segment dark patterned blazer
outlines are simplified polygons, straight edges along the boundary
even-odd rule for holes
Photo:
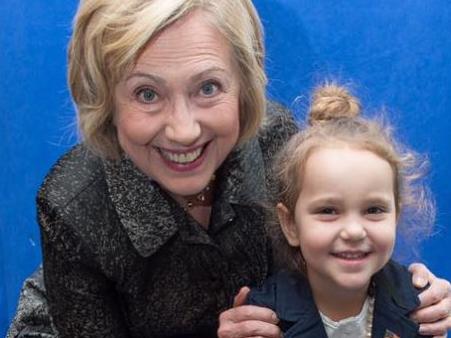
[[[286,271],[280,271],[263,282],[262,286],[252,289],[247,300],[248,304],[263,306],[273,309],[277,314],[280,321],[279,325],[284,334],[284,338],[328,338],[320,315],[316,306],[308,280],[300,274]],[[372,338],[410,338],[431,337],[418,334],[418,325],[409,319],[409,314],[419,306],[418,294],[422,291],[415,289],[411,282],[411,275],[406,268],[391,260],[386,266],[373,277],[373,282],[375,286],[375,303],[372,327]]]
[[[199,337],[216,335],[219,313],[231,306],[233,297],[241,286],[254,284],[266,278],[271,264],[270,244],[265,232],[263,203],[269,199],[271,184],[269,165],[274,154],[297,129],[290,114],[278,105],[270,104],[268,108],[268,120],[258,137],[237,148],[230,154],[217,173],[217,187],[209,227],[206,231],[153,181],[138,170],[130,160],[112,161],[103,160],[94,155],[83,145],[76,146],[60,159],[50,172],[39,191],[37,202],[43,254],[44,278],[46,291],[38,293],[38,299],[31,299],[26,291],[22,295],[18,312],[9,333],[9,337],[53,337],[57,333],[49,327],[50,320],[46,315],[45,297],[59,337]],[[28,281],[27,285],[36,287],[36,283]]]

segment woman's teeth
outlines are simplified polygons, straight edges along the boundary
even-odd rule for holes
[[[187,164],[192,162],[196,160],[201,155],[203,148],[204,147],[200,147],[195,150],[191,152],[183,153],[174,153],[161,149],[160,150],[160,151],[164,158],[172,162],[174,162],[180,164]]]

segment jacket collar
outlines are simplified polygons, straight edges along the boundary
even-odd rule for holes
[[[158,184],[140,171],[128,157],[124,156],[121,160],[117,161],[104,160],[105,175],[110,197],[114,205],[121,222],[133,245],[142,257],[148,257],[152,255],[178,231],[182,222],[179,217],[187,217],[184,212]],[[234,218],[235,214],[231,205],[235,204],[248,205],[253,205],[264,200],[266,196],[266,190],[264,182],[265,175],[261,151],[257,141],[253,140],[237,148],[230,154],[217,173],[218,189],[212,212],[212,231],[217,230],[227,222]]]

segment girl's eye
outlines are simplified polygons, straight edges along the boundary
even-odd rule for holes
[[[329,207],[325,207],[327,208],[323,208],[318,210],[318,214],[332,215],[336,215],[337,214],[337,210],[333,208]]]
[[[141,88],[136,92],[136,96],[138,100],[139,101],[146,104],[153,103],[158,97],[157,93],[152,89],[150,88]]]
[[[208,82],[204,84],[203,84],[200,90],[201,94],[202,95],[206,97],[210,97],[215,95],[219,89],[219,87],[216,83],[212,82]]]
[[[317,209],[316,209],[315,213],[318,220],[322,222],[332,222],[336,220],[340,217],[339,213],[339,209],[335,207],[321,207]]]

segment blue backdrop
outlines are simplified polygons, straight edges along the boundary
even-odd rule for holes
[[[438,275],[451,281],[451,264],[448,256],[451,239],[451,191],[449,187],[451,158],[451,2],[444,0],[367,1],[363,0],[338,1],[330,0],[255,0],[266,30],[267,68],[270,81],[268,90],[271,97],[289,106],[301,115],[307,104],[308,94],[312,87],[325,77],[334,78],[351,85],[367,107],[374,110],[386,107],[393,122],[398,126],[401,137],[419,151],[429,153],[432,162],[431,187],[437,198],[438,214],[435,235],[424,243],[420,258]],[[48,169],[67,148],[76,142],[73,108],[66,84],[66,46],[71,30],[71,21],[77,5],[75,0],[25,0],[0,0],[0,9],[0,174],[0,336],[3,336],[15,310],[20,287],[25,277],[31,273],[41,260],[34,202],[35,194]]]

